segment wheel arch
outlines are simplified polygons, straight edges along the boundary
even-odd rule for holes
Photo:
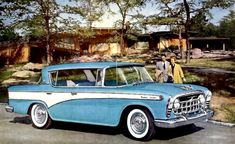
[[[154,118],[153,113],[152,113],[150,108],[144,105],[138,104],[132,104],[134,105],[129,105],[124,108],[121,114],[118,126],[123,126],[125,122],[125,118],[126,119],[129,112],[134,109],[142,109],[147,110],[152,118]]]
[[[47,109],[49,116],[50,116],[49,110],[47,104],[45,102],[41,101],[33,101],[29,106],[27,113],[29,116],[31,111],[31,110],[33,106],[33,105],[37,104],[41,104],[45,106]]]

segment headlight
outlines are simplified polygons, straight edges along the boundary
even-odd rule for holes
[[[198,98],[201,104],[205,105],[206,100],[204,96],[204,95],[201,94],[201,96],[200,94]]]
[[[175,99],[174,103],[173,104],[174,109],[179,109],[180,107],[180,103],[179,99]]]
[[[212,96],[212,95],[211,91],[207,90],[205,93],[206,97],[206,101],[210,101]]]

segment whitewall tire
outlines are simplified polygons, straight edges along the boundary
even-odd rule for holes
[[[33,124],[33,126],[37,128],[44,129],[49,128],[51,124],[51,119],[48,114],[47,109],[43,104],[34,104],[31,109],[31,112],[30,113]]]
[[[155,134],[155,130],[153,122],[153,119],[148,111],[144,109],[134,109],[130,111],[127,117],[127,129],[129,133],[133,138],[141,140],[147,140],[151,139],[154,135]]]

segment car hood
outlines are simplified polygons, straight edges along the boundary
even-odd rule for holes
[[[195,85],[187,84],[180,84],[164,83],[141,83],[137,84],[134,84],[132,88],[144,91],[155,91],[166,94],[169,96],[174,96],[180,94],[182,94],[195,91],[203,91],[207,90],[207,88]]]

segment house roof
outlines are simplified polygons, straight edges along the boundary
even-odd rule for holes
[[[229,38],[225,38],[211,37],[190,37],[189,40],[194,41],[196,41],[201,40],[199,41],[206,40],[211,40],[209,41],[218,40],[223,40],[221,41],[231,40]]]

